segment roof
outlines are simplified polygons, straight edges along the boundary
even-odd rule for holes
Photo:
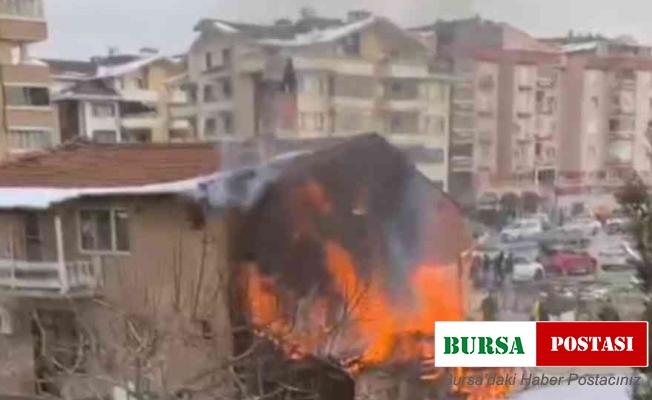
[[[214,144],[111,144],[71,143],[46,152],[29,155],[0,165],[0,188],[103,188],[137,186],[175,182],[215,173],[220,165],[218,153]]]
[[[103,79],[104,78],[110,78],[127,74],[133,72],[150,65],[152,63],[168,59],[165,57],[157,55],[153,56],[136,58],[126,62],[107,65],[99,65],[95,78]]]
[[[53,75],[77,75],[81,77],[95,75],[97,68],[96,64],[91,61],[68,60],[58,59],[43,59],[42,61],[48,64]]]
[[[371,16],[366,18],[349,22],[344,22],[338,19],[316,18],[304,18],[294,22],[289,21],[285,24],[265,25],[238,23],[215,19],[206,19],[199,22],[195,30],[201,31],[207,29],[213,29],[225,34],[242,34],[256,40],[261,44],[273,46],[301,46],[331,42],[360,31],[383,19],[378,17]]]
[[[118,98],[119,94],[112,88],[107,85],[102,81],[98,80],[83,80],[70,87],[62,90],[56,97],[61,98],[90,97],[88,96],[97,97],[113,97]]]
[[[49,65],[54,75],[75,78],[82,80],[88,80],[110,78],[119,76],[136,71],[153,63],[164,60],[177,63],[177,59],[159,55],[117,55],[105,57],[96,57],[89,61],[46,59],[41,60]]]
[[[293,38],[283,39],[269,39],[258,40],[261,44],[277,46],[304,46],[314,44],[325,43],[332,42],[365,29],[379,21],[379,18],[373,16],[362,20],[344,25],[331,27],[324,29],[319,29],[313,30],[303,33],[297,33]]]

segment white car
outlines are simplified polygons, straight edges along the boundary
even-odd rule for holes
[[[501,232],[501,238],[504,242],[508,242],[531,238],[540,234],[545,230],[540,219],[523,219],[515,221],[506,227]]]
[[[514,268],[512,278],[513,282],[521,282],[538,281],[542,280],[545,276],[545,271],[543,265],[538,262],[524,258],[518,257],[514,259]]]
[[[598,220],[588,217],[577,219],[568,222],[559,228],[560,231],[567,233],[577,233],[583,236],[595,236],[602,228],[601,224]]]
[[[626,268],[630,266],[628,262],[628,255],[622,245],[617,245],[619,246],[615,246],[601,250],[598,254],[597,260],[600,266],[603,270],[618,269]]]
[[[634,267],[638,263],[642,261],[640,254],[627,242],[622,242],[622,243],[600,251],[597,259],[601,268],[605,270],[614,269],[618,269]]]

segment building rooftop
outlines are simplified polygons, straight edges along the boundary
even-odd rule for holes
[[[81,77],[89,77],[94,75],[97,70],[97,65],[91,61],[75,60],[49,59],[43,59],[42,61],[48,64],[53,75],[77,75]]]
[[[100,187],[107,188],[139,186],[182,181],[216,173],[220,166],[219,152],[214,144],[107,144],[71,143],[49,151],[27,155],[0,165],[0,188],[79,188]]]
[[[196,31],[217,31],[224,34],[240,34],[256,40],[261,44],[272,46],[302,46],[335,41],[349,35],[363,30],[377,22],[388,20],[365,13],[361,13],[354,18],[344,21],[337,19],[317,17],[304,17],[296,21],[286,20],[280,20],[275,24],[265,25],[241,23],[215,19],[205,19],[200,21],[195,28]]]

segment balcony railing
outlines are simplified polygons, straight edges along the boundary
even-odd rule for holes
[[[456,171],[465,170],[469,170],[473,168],[473,157],[467,156],[452,156],[451,159],[451,168]]]
[[[26,18],[39,19],[44,19],[43,4],[42,0],[0,0],[0,17],[5,16]]]
[[[0,259],[0,292],[6,291],[18,295],[24,294],[57,295],[67,295],[93,292],[100,286],[101,275],[99,267],[90,261],[84,261],[66,262],[64,268],[57,262],[33,262],[14,260]]]

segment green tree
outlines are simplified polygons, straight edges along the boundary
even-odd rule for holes
[[[642,293],[646,305],[641,319],[652,323],[652,197],[648,188],[637,175],[628,180],[624,186],[617,192],[616,197],[623,210],[631,221],[629,229],[642,260],[637,263],[637,272],[639,289]],[[640,370],[647,378],[645,383],[635,390],[634,399],[641,400],[652,400],[652,368],[648,367]]]

